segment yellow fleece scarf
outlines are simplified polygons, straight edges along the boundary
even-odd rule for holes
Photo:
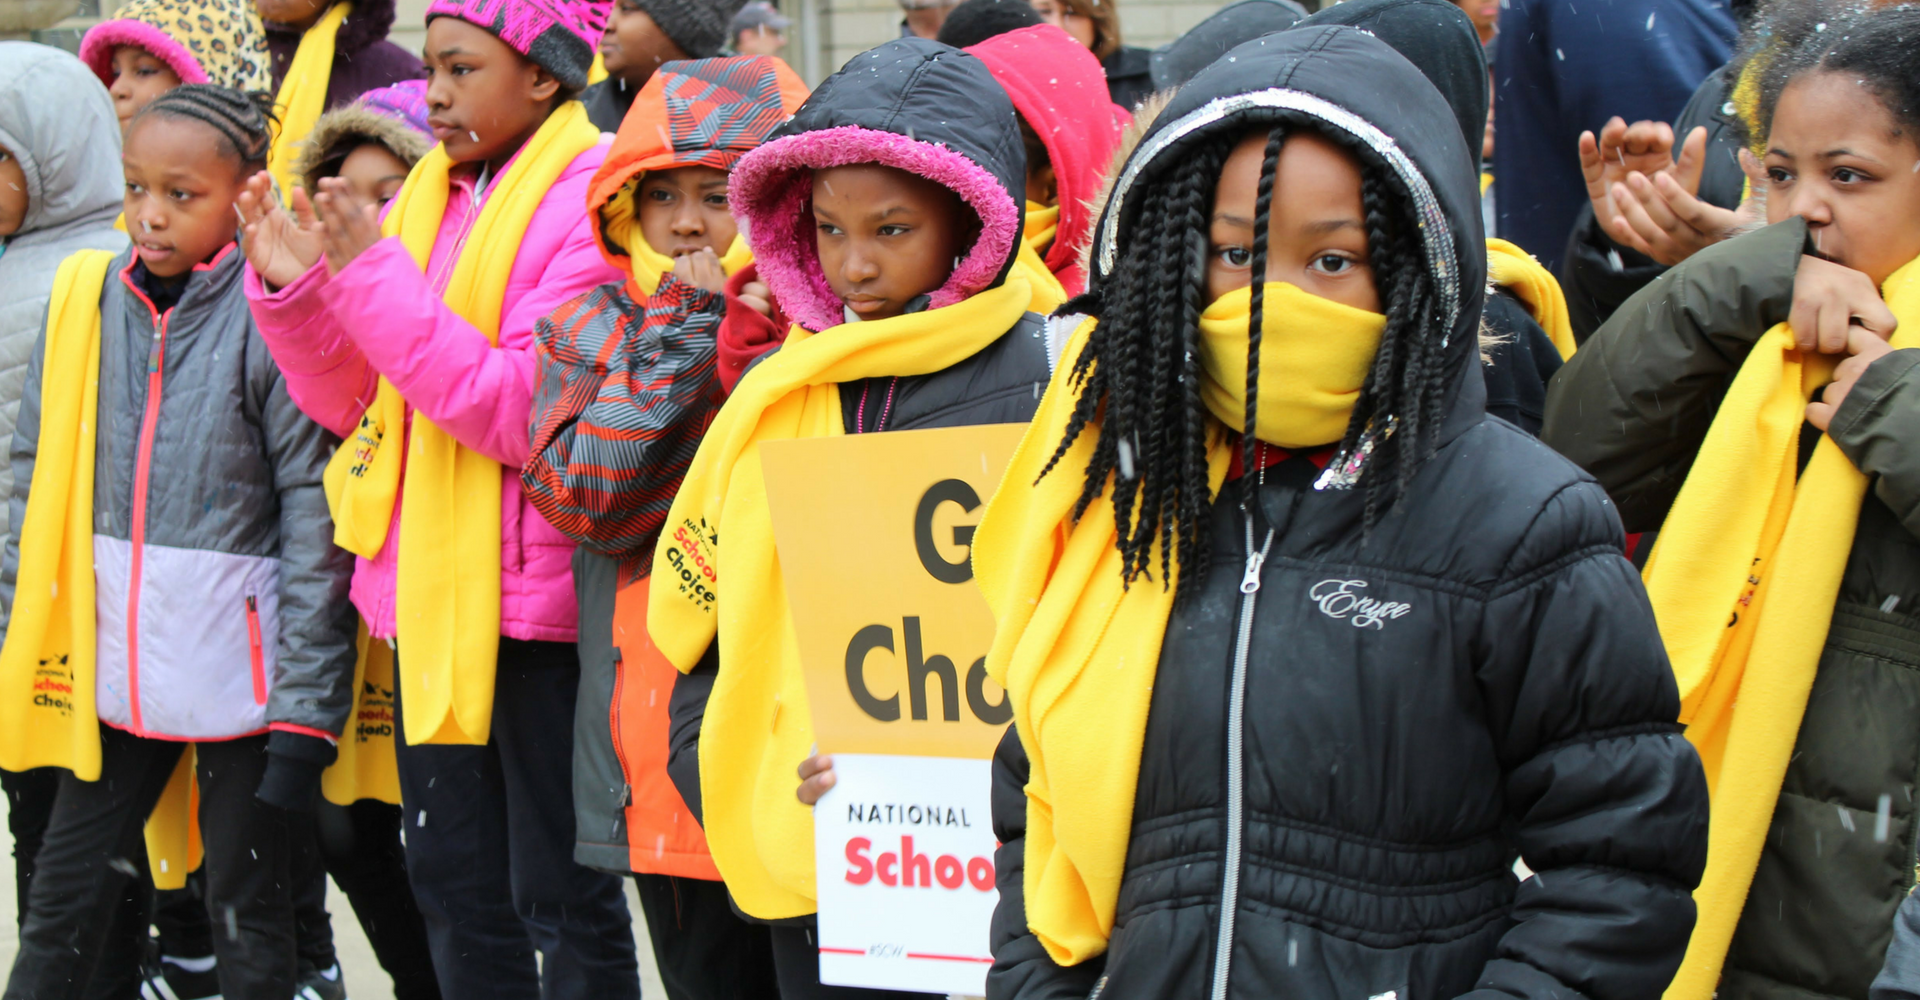
[[[95,699],[97,637],[92,525],[101,337],[100,302],[113,252],[85,249],[67,258],[56,271],[48,312],[36,460],[19,535],[20,549],[14,604],[0,657],[0,767],[14,772],[44,766],[64,767],[83,780],[98,780],[101,762]]]
[[[351,0],[340,0],[303,34],[274,102],[279,122],[269,156],[269,169],[283,196],[290,194],[295,181],[293,168],[299,157],[298,148],[307,138],[324,111],[338,31],[352,10]]]
[[[711,854],[739,909],[762,920],[792,917],[815,912],[812,812],[794,797],[794,770],[813,744],[810,714],[771,524],[758,447],[760,442],[844,434],[838,383],[873,377],[918,375],[942,371],[971,357],[1006,333],[1027,309],[1030,293],[1023,279],[1012,279],[948,307],[879,320],[844,324],[816,334],[795,325],[781,348],[750,371],[716,415],[673,503],[657,549],[656,566],[674,568],[681,585],[655,585],[649,596],[647,626],[656,646],[681,672],[690,671],[717,640],[720,668],[703,722],[699,751],[705,830]]]
[[[1288,449],[1320,446],[1341,441],[1385,328],[1385,317],[1312,295],[1289,283],[1269,282],[1266,287],[1256,436],[1269,443]],[[1244,288],[1220,297],[1201,315],[1199,327],[1203,347],[1201,397],[1211,414],[1229,428],[1244,426],[1248,333],[1252,289]]]
[[[1666,995],[1669,1000],[1710,1000],[1758,863],[1823,649],[1868,482],[1830,439],[1822,439],[1796,480],[1798,446],[1806,402],[1830,380],[1838,358],[1797,351],[1789,327],[1780,323],[1757,341],[1723,401],[1644,570],[1646,586],[1682,695],[1681,721],[1705,765],[1712,805],[1706,874],[1694,895],[1699,915],[1685,960]],[[1881,288],[1900,323],[1893,347],[1920,347],[1920,259],[1901,267]]]
[[[1507,289],[1519,298],[1546,333],[1564,361],[1572,357],[1576,349],[1569,311],[1564,293],[1554,276],[1522,249],[1508,241],[1490,238],[1486,241],[1489,279],[1493,285]]]
[[[1178,579],[1140,580],[1124,587],[1110,492],[1098,497],[1077,520],[1072,515],[1099,432],[1096,424],[1081,434],[1051,472],[1040,477],[1062,438],[1078,397],[1073,365],[1096,325],[1089,319],[1071,337],[1051,384],[976,532],[973,562],[977,581],[998,622],[986,669],[1010,693],[1016,729],[1030,758],[1024,886],[1027,922],[1057,964],[1075,965],[1106,951],[1126,859],[1142,743],[1157,666]],[[1350,416],[1329,408],[1358,387],[1352,372],[1362,373],[1385,321],[1377,315],[1340,306],[1328,310],[1294,287],[1269,283],[1263,331],[1259,434],[1320,445],[1339,438]],[[1248,292],[1225,296],[1208,309],[1202,349],[1209,383],[1237,362],[1244,383]],[[1207,438],[1210,492],[1219,493],[1235,442],[1222,423],[1212,423]],[[1325,385],[1287,375],[1269,384],[1267,370],[1327,371]],[[1316,368],[1326,343],[1345,345],[1347,354]],[[1302,406],[1280,394],[1305,392],[1328,403]],[[1235,404],[1225,407],[1238,427],[1245,413]]]
[[[500,620],[501,465],[461,444],[421,414],[415,414],[407,443],[407,404],[384,376],[351,441],[337,450],[324,475],[337,545],[370,559],[384,546],[402,478],[400,448],[409,448],[404,473],[407,499],[401,510],[396,609],[398,640],[407,649],[400,677],[409,742],[484,744],[489,737]],[[568,101],[549,116],[494,185],[453,268],[443,299],[449,307],[497,343],[505,287],[531,219],[556,178],[580,155],[600,140],[579,101]],[[382,232],[399,237],[418,267],[426,268],[450,194],[452,162],[440,146],[417,163],[386,217]]]
[[[611,244],[625,249],[629,257],[631,272],[641,291],[648,296],[654,295],[662,278],[674,267],[674,259],[655,250],[642,233],[636,213],[639,186],[645,175],[644,171],[627,182],[616,195],[598,210],[603,230]],[[754,258],[743,236],[737,235],[719,260],[725,275],[731,276],[751,264]]]
[[[1058,207],[1042,205],[1029,201],[1026,206],[1023,238],[1016,254],[1014,271],[1027,279],[1033,291],[1028,310],[1045,315],[1051,313],[1066,301],[1068,296],[1063,285],[1047,266],[1044,256],[1051,244],[1057,231]]]

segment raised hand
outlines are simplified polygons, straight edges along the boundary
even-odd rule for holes
[[[1616,115],[1608,121],[1597,136],[1592,132],[1583,132],[1578,143],[1583,175],[1596,219],[1606,233],[1617,242],[1632,246],[1628,235],[1632,231],[1614,202],[1613,190],[1633,173],[1653,174],[1674,169],[1672,154],[1674,137],[1671,126],[1663,122],[1639,121],[1630,126]]]
[[[291,214],[274,199],[271,175],[262,170],[247,181],[234,206],[241,222],[241,246],[249,262],[271,291],[294,282],[319,260],[323,252],[320,228],[302,189],[295,188],[291,196],[295,211]]]
[[[1669,267],[1724,238],[1745,220],[1738,209],[1723,209],[1696,197],[1706,155],[1706,130],[1702,126],[1691,131],[1676,162],[1670,168],[1650,173],[1630,172],[1610,190],[1613,208],[1626,226],[1625,234],[1609,233],[1614,239]]]
[[[330,272],[337,274],[382,238],[378,218],[378,206],[360,203],[345,180],[338,178],[325,178],[320,181],[320,191],[314,199],[314,208],[323,226],[322,241]]]

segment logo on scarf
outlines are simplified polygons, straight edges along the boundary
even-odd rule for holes
[[[1412,607],[1408,603],[1384,601],[1367,597],[1357,591],[1364,590],[1368,585],[1364,580],[1349,580],[1327,579],[1317,583],[1309,590],[1309,599],[1316,604],[1321,612],[1331,618],[1350,621],[1354,627],[1383,630],[1385,620],[1396,619],[1410,613]]]
[[[698,522],[687,518],[675,529],[665,555],[678,578],[677,589],[696,603],[702,610],[710,611],[714,608],[717,595],[714,588],[717,581],[715,548],[717,544],[717,535],[702,518]]]

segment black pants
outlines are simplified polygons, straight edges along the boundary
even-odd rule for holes
[[[733,1000],[737,998],[771,998],[779,995],[768,926],[744,920],[732,908],[724,883],[656,874],[635,874],[636,891],[644,913],[657,966],[669,1000]]]
[[[337,963],[330,918],[325,908],[326,881],[329,874],[347,897],[382,967],[393,980],[395,1000],[439,1000],[440,992],[431,959],[425,926],[411,888],[400,835],[402,807],[368,799],[342,807],[321,798],[313,815],[295,829],[292,872],[300,959],[304,966],[324,970]]]
[[[152,905],[152,893],[143,838],[137,829],[118,854],[136,874],[126,879],[104,940],[102,959],[94,971],[85,996],[92,1000],[120,1000],[137,994]],[[8,823],[13,842],[17,899],[16,921],[23,927],[28,916],[36,858],[48,827],[64,769],[47,767],[21,772],[0,771],[0,784],[8,796]]]
[[[406,860],[442,992],[460,1000],[638,1000],[640,987],[630,914],[619,878],[578,865],[572,858],[575,833],[572,793],[573,724],[580,669],[574,645],[501,639],[490,738],[486,746],[406,745],[403,726],[397,752],[405,817]]]
[[[938,995],[923,993],[824,985],[819,982],[817,931],[811,925],[778,925],[770,928],[781,1000],[924,1000]]]
[[[35,871],[28,910],[4,1000],[49,1000],[82,997],[108,949],[107,935],[134,866],[125,854],[161,796],[185,744],[145,739],[103,726],[101,779],[89,783],[63,774]],[[287,1000],[295,986],[294,927],[289,887],[286,813],[254,798],[266,764],[265,736],[198,744],[198,781],[207,896],[222,995],[230,1000]]]

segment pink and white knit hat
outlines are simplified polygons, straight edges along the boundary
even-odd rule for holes
[[[488,30],[518,52],[553,74],[563,85],[576,90],[586,87],[588,72],[611,9],[612,0],[431,0],[426,13],[427,20],[442,16],[456,17]]]

